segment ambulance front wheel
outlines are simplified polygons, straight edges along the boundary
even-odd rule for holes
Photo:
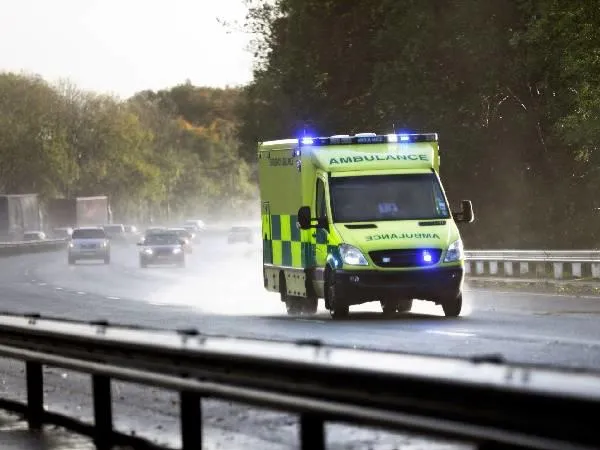
[[[450,297],[446,299],[442,304],[443,310],[446,317],[457,317],[460,315],[462,308],[462,291],[455,297]]]
[[[349,306],[337,293],[336,284],[334,278],[330,272],[326,277],[325,286],[326,304],[332,318],[335,319],[339,319],[347,317],[349,314]]]

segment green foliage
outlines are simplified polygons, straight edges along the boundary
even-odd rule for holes
[[[413,0],[282,0],[263,2],[249,1],[248,30],[255,34],[256,65],[254,82],[246,88],[239,104],[241,152],[248,161],[255,161],[256,141],[298,135],[304,129],[323,135],[369,131],[387,132],[392,130],[439,131],[443,162],[441,172],[450,199],[456,204],[462,198],[472,198],[478,218],[476,225],[463,228],[468,247],[594,247],[600,237],[596,196],[590,194],[600,188],[600,47],[600,9],[595,1],[566,2],[557,0],[438,0],[432,3]]]
[[[144,91],[126,101],[82,91],[67,82],[53,87],[39,77],[2,73],[0,77],[0,189],[6,193],[38,193],[43,198],[94,195],[109,195],[116,220],[160,221],[198,215],[205,217],[218,212],[231,213],[240,203],[255,198],[255,187],[250,181],[250,168],[238,155],[238,145],[235,135],[235,106],[239,100],[240,90],[201,88],[187,84],[158,92]]]

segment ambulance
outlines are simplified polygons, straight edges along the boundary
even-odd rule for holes
[[[463,199],[460,211],[451,211],[439,175],[440,159],[437,133],[389,134],[362,133],[351,136],[309,137],[261,142],[258,147],[259,181],[261,203],[264,288],[268,291],[278,293],[289,315],[308,315],[316,313],[320,297],[334,319],[348,316],[350,306],[377,301],[385,314],[410,311],[414,299],[431,301],[441,306],[446,317],[458,317],[462,308],[462,290],[464,278],[464,250],[457,224],[474,222],[472,202]]]

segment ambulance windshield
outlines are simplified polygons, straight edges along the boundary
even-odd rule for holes
[[[330,187],[333,217],[333,221],[339,223],[395,220],[444,219],[450,218],[448,207],[437,178],[434,174],[404,174],[402,175],[387,175],[340,177],[331,178]]]

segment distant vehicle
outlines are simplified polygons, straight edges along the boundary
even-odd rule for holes
[[[126,239],[126,235],[125,226],[122,224],[110,224],[108,225],[104,225],[102,226],[108,238],[112,240],[119,241],[123,241]]]
[[[184,243],[175,232],[165,230],[162,232],[154,232],[146,235],[142,242],[138,243],[140,247],[139,256],[140,268],[146,268],[151,264],[175,264],[179,267],[185,267],[185,258]]]
[[[52,229],[51,234],[52,238],[57,239],[70,239],[73,232],[73,228],[69,227],[58,227],[60,228],[56,228]]]
[[[83,227],[74,229],[68,247],[68,260],[69,264],[75,264],[77,260],[83,259],[92,260],[103,260],[105,264],[110,264],[110,242],[103,228],[99,227]]]
[[[198,219],[188,219],[190,220],[186,220],[184,225],[193,227],[198,231],[203,231],[205,228],[205,224],[202,220]]]
[[[177,234],[179,238],[183,241],[183,247],[186,253],[192,253],[193,249],[192,242],[193,238],[190,232],[184,228],[169,228],[167,231],[173,232]]]
[[[39,241],[44,240],[46,239],[46,235],[44,232],[40,231],[29,231],[24,233],[23,237],[23,241]]]
[[[197,237],[198,231],[196,226],[194,225],[187,224],[182,227],[190,233],[192,240],[196,239]]]
[[[229,244],[241,242],[252,243],[253,241],[253,233],[251,228],[242,226],[235,226],[230,229],[228,233],[227,240]]]

